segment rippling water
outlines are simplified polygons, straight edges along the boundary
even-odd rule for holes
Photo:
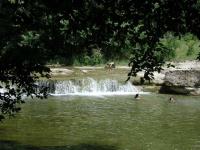
[[[124,96],[92,97],[51,97],[47,100],[30,100],[24,105],[22,111],[14,118],[8,119],[0,124],[0,150],[33,150],[37,149],[42,150],[200,150],[200,97],[193,97],[175,96],[176,102],[174,103],[169,103],[168,99],[171,95],[154,95],[143,95],[140,100],[134,100],[132,96]]]

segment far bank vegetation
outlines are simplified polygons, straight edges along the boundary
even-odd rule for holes
[[[114,62],[118,65],[127,65],[131,57],[132,47],[126,46],[128,47],[118,49],[110,48],[112,49],[106,51],[101,49],[84,50],[78,55],[74,53],[70,60],[67,57],[63,56],[56,57],[49,61],[49,64],[65,65],[84,66],[96,66],[103,65],[109,62]],[[174,33],[170,32],[169,32],[164,35],[164,37],[160,39],[160,43],[166,48],[169,50],[165,55],[166,60],[169,61],[179,61],[192,60],[196,59],[197,56],[200,51],[200,40],[194,35],[190,33],[187,33],[183,35],[179,36],[174,35]]]

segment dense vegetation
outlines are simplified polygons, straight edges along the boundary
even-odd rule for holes
[[[167,53],[165,53],[164,57],[166,61],[179,61],[194,60],[198,57],[197,56],[200,51],[200,40],[194,35],[190,33],[187,33],[183,35],[177,36],[173,34],[175,33],[169,32],[168,32],[159,40],[158,44],[162,44],[166,49],[168,49]],[[119,53],[117,51],[110,57],[106,58],[104,54],[103,54],[101,50],[93,50],[92,53],[88,54],[89,53],[84,53],[80,56],[74,56],[73,63],[74,64],[69,64],[71,65],[79,66],[84,65],[92,65],[90,66],[97,65],[103,65],[108,62],[114,61],[118,65],[126,65],[128,64],[131,57],[132,49],[132,47],[127,47],[127,48],[123,50],[123,55]],[[70,65],[65,62],[67,62],[67,61],[65,57],[59,57],[49,60],[47,64]]]
[[[40,97],[46,96],[45,87],[39,88],[42,90],[37,90],[36,80],[41,76],[49,77],[49,68],[45,66],[46,63],[57,60],[62,60],[66,64],[73,64],[75,60],[81,63],[90,64],[94,65],[100,63],[103,59],[107,60],[120,59],[124,58],[128,59],[132,68],[128,76],[136,76],[137,72],[143,70],[145,71],[144,77],[148,79],[153,77],[152,71],[160,71],[165,61],[174,55],[169,45],[174,43],[170,43],[166,33],[170,32],[173,33],[175,38],[188,33],[194,34],[198,39],[200,36],[200,1],[194,0],[181,0],[177,1],[171,0],[142,0],[138,1],[124,0],[67,0],[69,1],[59,0],[49,1],[45,0],[41,1],[37,0],[2,0],[0,4],[0,70],[1,74],[0,79],[2,85],[1,89],[6,88],[7,92],[0,92],[0,106],[2,114],[7,113],[14,114],[18,109],[15,104],[22,102],[21,97],[23,94],[30,95],[34,94]],[[190,43],[189,48],[193,48],[193,43]],[[189,50],[187,55],[191,55]]]
[[[169,55],[167,56],[168,60],[173,61],[179,61],[190,60],[194,60],[196,59],[198,54],[200,51],[200,41],[197,37],[190,33],[186,33],[185,35],[177,36],[175,36],[171,33],[166,33],[162,39],[160,39],[160,42],[164,45],[170,49],[171,49]]]

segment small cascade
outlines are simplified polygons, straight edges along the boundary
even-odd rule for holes
[[[106,79],[102,80],[96,80],[92,78],[84,78],[86,79],[77,80],[73,80],[57,81],[53,81],[49,82],[45,81],[40,82],[39,84],[43,86],[47,86],[49,88],[49,92],[50,94],[55,96],[70,95],[115,95],[133,95],[137,93],[144,93],[140,91],[137,88],[129,82],[123,84],[118,82],[117,80]]]

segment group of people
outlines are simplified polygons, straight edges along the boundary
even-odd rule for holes
[[[175,103],[175,99],[172,97],[170,97],[168,101],[170,102],[168,103]],[[140,99],[140,96],[138,92],[134,97],[136,99]]]

